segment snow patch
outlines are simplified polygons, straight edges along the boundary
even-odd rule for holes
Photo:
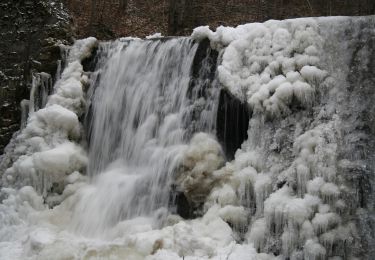
[[[316,67],[319,61],[319,51],[322,45],[322,40],[319,35],[318,25],[314,19],[300,19],[297,23],[291,20],[283,21],[269,21],[263,24],[256,23],[243,25],[234,28],[219,26],[214,33],[206,26],[195,28],[191,36],[197,40],[208,38],[213,48],[221,49],[225,46],[222,63],[218,68],[220,82],[238,99],[247,101],[255,112],[265,112],[273,116],[287,113],[294,97],[302,106],[310,107],[314,96],[315,89],[326,76],[326,72]]]

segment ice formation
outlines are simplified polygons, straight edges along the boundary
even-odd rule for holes
[[[55,85],[54,94],[48,97],[48,101],[45,101],[46,83],[50,78],[45,75],[39,75],[34,80],[31,94],[29,114],[26,126],[15,138],[10,145],[16,148],[10,153],[6,153],[1,163],[1,168],[12,165],[3,172],[1,182],[3,196],[8,197],[3,201],[1,217],[2,230],[9,228],[17,229],[26,220],[33,217],[33,212],[48,208],[48,204],[57,202],[52,198],[57,194],[62,192],[68,183],[69,175],[84,173],[87,163],[86,153],[80,143],[82,132],[82,126],[78,118],[84,111],[85,96],[82,88],[83,74],[83,69],[80,62],[90,53],[97,43],[96,38],[89,38],[77,41],[76,45],[72,48],[69,62],[60,79]],[[1,251],[5,258],[13,258],[7,253],[17,253],[16,247],[7,252],[6,238]],[[40,85],[42,89],[42,102],[40,107],[33,105],[40,103],[35,100],[35,92]],[[46,242],[42,236],[41,243]],[[4,207],[10,203],[11,207]],[[17,212],[24,212],[18,216]],[[20,187],[19,191],[13,190]],[[13,205],[12,202],[21,205]]]
[[[316,95],[322,95],[327,87],[337,87],[331,83],[328,72],[322,68],[328,65],[321,52],[325,43],[320,30],[324,30],[324,19],[315,19],[292,20],[280,22],[270,21],[263,24],[252,24],[242,25],[235,28],[219,27],[214,33],[206,27],[195,28],[192,36],[197,39],[208,37],[213,48],[224,48],[223,60],[218,69],[220,81],[231,94],[241,100],[247,101],[253,113],[248,132],[249,138],[236,153],[235,160],[225,166],[230,174],[221,188],[213,188],[212,195],[220,205],[223,197],[230,198],[229,204],[240,204],[253,214],[246,224],[250,225],[245,238],[260,252],[275,252],[276,248],[283,257],[293,259],[326,259],[337,254],[339,258],[350,259],[355,257],[349,252],[341,253],[338,248],[356,247],[359,240],[358,232],[353,221],[347,218],[348,209],[344,210],[345,203],[342,199],[342,193],[347,191],[343,177],[339,175],[336,164],[338,153],[338,126],[340,122],[329,103],[325,106],[316,108]],[[277,138],[285,128],[293,138],[286,136],[282,137],[292,141],[293,150],[286,153],[294,153],[290,165],[284,165],[279,161],[291,157],[279,152],[279,143],[285,141]],[[301,111],[318,111],[318,117],[310,125],[305,122],[297,122],[305,112],[296,110],[297,105]],[[230,194],[238,194],[237,200],[227,193],[229,183],[234,191]],[[326,113],[323,120],[320,115],[331,111],[331,120]],[[274,134],[274,142],[265,136]],[[275,131],[271,129],[275,126],[280,128]],[[251,193],[246,196],[246,190]],[[272,147],[270,152],[267,146]],[[248,160],[245,164],[244,157]]]
[[[346,79],[349,70],[358,68],[349,62],[366,62],[366,50],[355,50],[357,33],[367,26],[373,29],[374,17],[360,18],[311,18],[241,25],[235,28],[219,27],[215,32],[206,27],[195,28],[191,38],[158,40],[122,39],[109,43],[99,43],[93,38],[79,40],[70,48],[66,66],[47,101],[43,93],[41,102],[32,99],[21,104],[30,107],[28,121],[8,146],[0,164],[1,181],[0,228],[0,259],[145,259],[149,260],[202,259],[264,260],[279,259],[372,259],[371,234],[365,234],[370,207],[354,182],[349,181],[358,172],[362,175],[363,153],[352,155],[354,144],[366,140],[361,113],[366,110],[368,104],[361,91],[369,85],[353,90],[352,79]],[[222,87],[249,106],[252,112],[248,130],[248,138],[236,152],[233,160],[226,162],[220,145],[214,135],[215,112],[219,88],[204,65],[195,75],[190,71],[196,64],[195,56],[199,49],[198,41],[208,37],[212,47],[221,53],[216,75]],[[98,47],[95,70],[88,73],[83,70],[82,61],[90,57],[93,47]],[[46,88],[41,82],[49,77],[42,74],[35,78],[32,98],[39,87]],[[340,40],[350,42],[351,48],[331,44]],[[187,220],[178,215],[181,210],[191,210]],[[202,64],[211,63],[209,49]],[[350,104],[348,90],[357,103]],[[361,55],[354,60],[351,55]]]
[[[270,21],[263,24],[248,24],[239,26],[235,28],[219,27],[214,33],[206,27],[199,27],[194,30],[192,37],[198,39],[206,37],[210,39],[212,46],[218,48],[225,46],[222,63],[218,68],[220,81],[235,96],[241,100],[246,100],[254,111],[265,111],[269,114],[276,115],[287,112],[294,97],[303,106],[310,106],[313,99],[315,88],[326,76],[326,72],[318,68],[319,58],[319,50],[321,50],[322,41],[319,35],[317,22],[312,19],[304,19],[297,23],[288,21],[280,23]]]

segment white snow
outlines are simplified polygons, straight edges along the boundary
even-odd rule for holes
[[[154,33],[154,34],[146,36],[146,39],[157,39],[163,37],[161,33]]]
[[[315,19],[301,19],[296,22],[292,20],[282,21],[269,21],[263,24],[258,23],[242,25],[235,28],[220,27],[214,32],[205,26],[194,29],[192,37],[198,40],[208,37],[212,46],[219,49],[225,46],[222,63],[218,68],[220,81],[230,92],[241,100],[247,100],[255,112],[265,111],[272,115],[278,115],[288,112],[288,108],[294,96],[303,106],[310,106],[315,88],[326,77],[326,72],[316,67],[319,61],[319,49],[321,48],[322,40],[319,35],[318,27]]]

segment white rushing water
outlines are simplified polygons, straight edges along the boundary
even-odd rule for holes
[[[74,230],[91,235],[102,235],[111,226],[115,225],[122,220],[140,216],[147,217],[157,214],[155,222],[160,222],[165,219],[171,199],[171,189],[174,173],[181,164],[192,133],[188,132],[190,110],[198,103],[206,108],[196,122],[196,127],[200,130],[212,131],[214,127],[217,100],[210,100],[213,105],[196,95],[189,97],[190,88],[203,89],[199,82],[192,87],[191,71],[198,44],[187,38],[160,41],[118,41],[112,44],[104,44],[102,51],[108,55],[103,63],[99,62],[97,74],[95,78],[98,82],[92,84],[95,92],[91,102],[92,117],[89,123],[90,141],[88,174],[93,176],[93,182],[97,184],[94,189],[88,190],[80,201],[73,221],[75,221]],[[217,96],[219,89],[211,89],[212,95]]]
[[[373,173],[375,166],[371,151],[375,148],[373,137],[373,70],[375,66],[369,57],[374,53],[369,36],[374,37],[374,17],[340,18],[312,18],[241,25],[235,28],[219,27],[215,32],[206,27],[196,28],[191,37],[140,40],[125,38],[110,42],[99,42],[93,38],[76,41],[73,47],[66,47],[65,68],[58,75],[51,95],[50,77],[42,73],[35,78],[30,100],[22,102],[24,120],[29,106],[28,119],[7,147],[0,164],[1,183],[0,226],[0,259],[104,259],[191,260],[200,259],[259,260],[284,259],[303,260],[372,259],[373,252]],[[228,162],[216,137],[218,131],[235,132],[236,126],[216,124],[220,90],[224,89],[229,97],[251,110],[246,139]],[[212,48],[198,41],[208,38]]]

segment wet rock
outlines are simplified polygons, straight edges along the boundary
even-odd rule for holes
[[[219,106],[217,114],[217,123],[216,127],[217,137],[223,148],[226,156],[228,160],[233,159],[236,151],[240,147],[244,140],[246,140],[248,136],[247,132],[249,125],[249,121],[251,116],[251,112],[247,104],[239,100],[232,95],[226,90],[222,88],[220,95],[219,102]]]
[[[1,112],[0,125],[0,154],[2,154],[5,146],[9,141],[14,131],[19,129],[21,116],[20,107],[20,103],[22,99],[28,99],[30,89],[32,72],[46,72],[54,76],[57,68],[57,60],[60,59],[60,53],[59,44],[68,44],[72,43],[73,36],[72,23],[71,19],[59,1],[54,2],[43,0],[32,1],[10,0],[4,0],[0,5],[0,33],[1,37],[0,46],[0,55],[2,58],[0,61],[0,108]]]

